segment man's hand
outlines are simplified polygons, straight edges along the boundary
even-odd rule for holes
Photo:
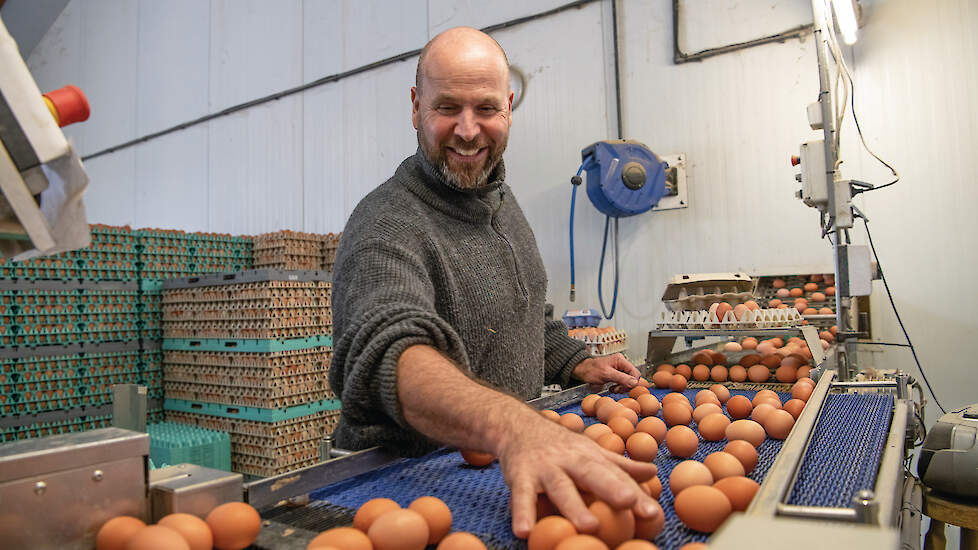
[[[499,453],[499,461],[507,484],[511,490],[512,526],[514,534],[520,538],[527,538],[536,520],[536,504],[539,493],[546,493],[551,501],[568,520],[582,533],[594,532],[598,526],[597,518],[589,512],[579,491],[588,492],[616,509],[629,508],[640,518],[652,518],[658,511],[650,496],[640,489],[636,480],[645,481],[658,474],[655,464],[634,461],[601,448],[587,437],[569,430],[541,416],[522,425],[520,429],[508,434]]]
[[[632,388],[637,384],[641,374],[636,367],[629,362],[622,354],[618,353],[608,356],[588,358],[577,365],[572,372],[572,376],[592,386],[601,386],[609,382],[615,383],[626,391]]]

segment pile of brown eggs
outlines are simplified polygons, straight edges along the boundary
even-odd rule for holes
[[[692,380],[703,382],[710,381],[721,383],[726,381],[763,383],[771,380],[783,383],[792,383],[799,379],[808,378],[810,370],[811,353],[804,340],[798,337],[790,337],[786,343],[781,337],[760,341],[752,337],[746,337],[738,347],[751,352],[743,355],[735,365],[727,367],[728,360],[725,354],[709,350],[700,350],[693,354],[690,360],[692,367],[687,364],[671,365],[667,364],[659,365],[652,378],[656,387],[677,390],[684,388],[687,381]],[[829,331],[825,331],[825,337],[834,338]],[[740,351],[729,347],[729,351]]]
[[[429,545],[437,545],[437,550],[486,550],[486,546],[473,534],[465,532],[450,533],[452,524],[452,512],[443,500],[432,496],[424,496],[415,500],[406,508],[401,508],[397,502],[388,498],[374,498],[361,505],[354,517],[352,527],[338,527],[322,532],[308,544],[307,550],[422,550]]]
[[[252,545],[261,530],[261,520],[257,511],[247,503],[231,502],[217,506],[203,519],[191,514],[175,513],[163,517],[154,525],[147,526],[142,520],[129,516],[119,516],[111,519],[101,526],[96,536],[96,550],[210,550],[214,548],[221,550],[240,550]]]
[[[819,308],[811,307],[810,302],[823,303],[835,296],[834,275],[828,274],[824,275],[816,274],[810,277],[809,281],[802,286],[789,289],[783,279],[777,278],[772,281],[772,285],[776,290],[776,298],[770,300],[768,307],[784,309],[789,307],[788,302],[793,300],[793,307],[803,315],[832,315],[835,311],[824,305]]]
[[[583,413],[600,421],[585,428],[583,419],[573,412],[560,415],[553,411],[542,411],[543,415],[572,430],[581,432],[605,449],[644,462],[653,462],[662,444],[673,457],[685,460],[675,465],[668,479],[677,515],[686,527],[702,533],[712,533],[735,511],[745,511],[759,488],[757,483],[747,477],[759,461],[757,448],[768,438],[783,440],[787,437],[816,385],[800,367],[789,366],[797,380],[791,390],[792,398],[783,404],[776,392],[760,389],[751,400],[741,395],[732,396],[728,388],[718,383],[697,393],[693,404],[682,392],[690,375],[696,378],[688,365],[662,365],[658,367],[653,379],[656,386],[673,390],[660,401],[650,392],[644,379],[623,398],[617,401],[609,396],[589,395],[580,403]],[[600,550],[608,548],[631,550],[655,549],[652,540],[664,529],[664,514],[653,520],[642,520],[633,516],[631,510],[612,510],[602,515],[607,504],[592,500],[589,506],[599,519],[599,532],[585,541],[565,518],[543,517],[530,533],[529,550]],[[700,438],[706,441],[727,441],[722,451],[711,453],[701,461],[689,460],[699,449]],[[657,500],[662,493],[662,481],[656,476],[639,486]],[[720,357],[711,357],[712,370],[703,363],[696,364],[710,372],[719,367],[727,370]],[[634,536],[646,545],[624,547]],[[682,550],[706,547],[700,543],[683,545]],[[545,506],[538,510],[541,517],[548,514]],[[764,365],[766,381],[771,372]]]

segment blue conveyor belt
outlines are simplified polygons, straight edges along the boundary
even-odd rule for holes
[[[480,470],[466,465],[457,452],[443,449],[421,458],[410,459],[322,488],[311,495],[312,499],[325,501],[354,511],[367,500],[378,497],[390,498],[405,506],[419,496],[434,495],[445,501],[453,512],[453,530],[469,531],[477,535],[492,549],[522,550],[526,548],[525,541],[516,540],[512,535],[509,505],[509,491],[504,482],[497,462]],[[662,550],[677,549],[688,542],[708,540],[709,535],[691,531],[678,520],[673,509],[673,496],[669,488],[668,479],[673,467],[684,459],[673,458],[663,444],[655,460],[664,490],[659,500],[666,515],[665,530],[653,541]],[[748,476],[761,484],[781,447],[783,441],[768,439],[759,447],[759,464]],[[710,453],[722,450],[727,441],[709,442],[701,440],[698,451],[692,458],[701,461]],[[574,412],[581,415],[579,404],[560,408],[559,413]],[[744,395],[751,399],[756,392],[733,390],[731,395]],[[699,388],[683,392],[693,401]],[[651,390],[660,400],[669,391]],[[598,421],[582,415],[587,426]],[[790,398],[790,394],[781,393],[782,402]],[[625,395],[611,395],[617,400]],[[823,449],[830,451],[829,443]]]

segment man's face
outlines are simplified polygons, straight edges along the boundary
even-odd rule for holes
[[[454,185],[468,189],[477,188],[485,185],[491,172],[499,163],[507,144],[513,95],[508,86],[508,68],[499,59],[489,55],[457,55],[445,49],[431,52],[425,62],[425,67],[420,94],[412,87],[413,123],[418,132],[419,144],[430,162]]]

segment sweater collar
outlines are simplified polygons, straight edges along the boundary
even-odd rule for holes
[[[487,184],[477,189],[465,189],[448,182],[444,177],[429,161],[419,147],[415,155],[407,158],[397,171],[405,170],[407,178],[402,178],[409,190],[429,205],[448,215],[461,220],[476,223],[488,223],[499,205],[505,192],[505,168],[503,160],[491,173]]]

